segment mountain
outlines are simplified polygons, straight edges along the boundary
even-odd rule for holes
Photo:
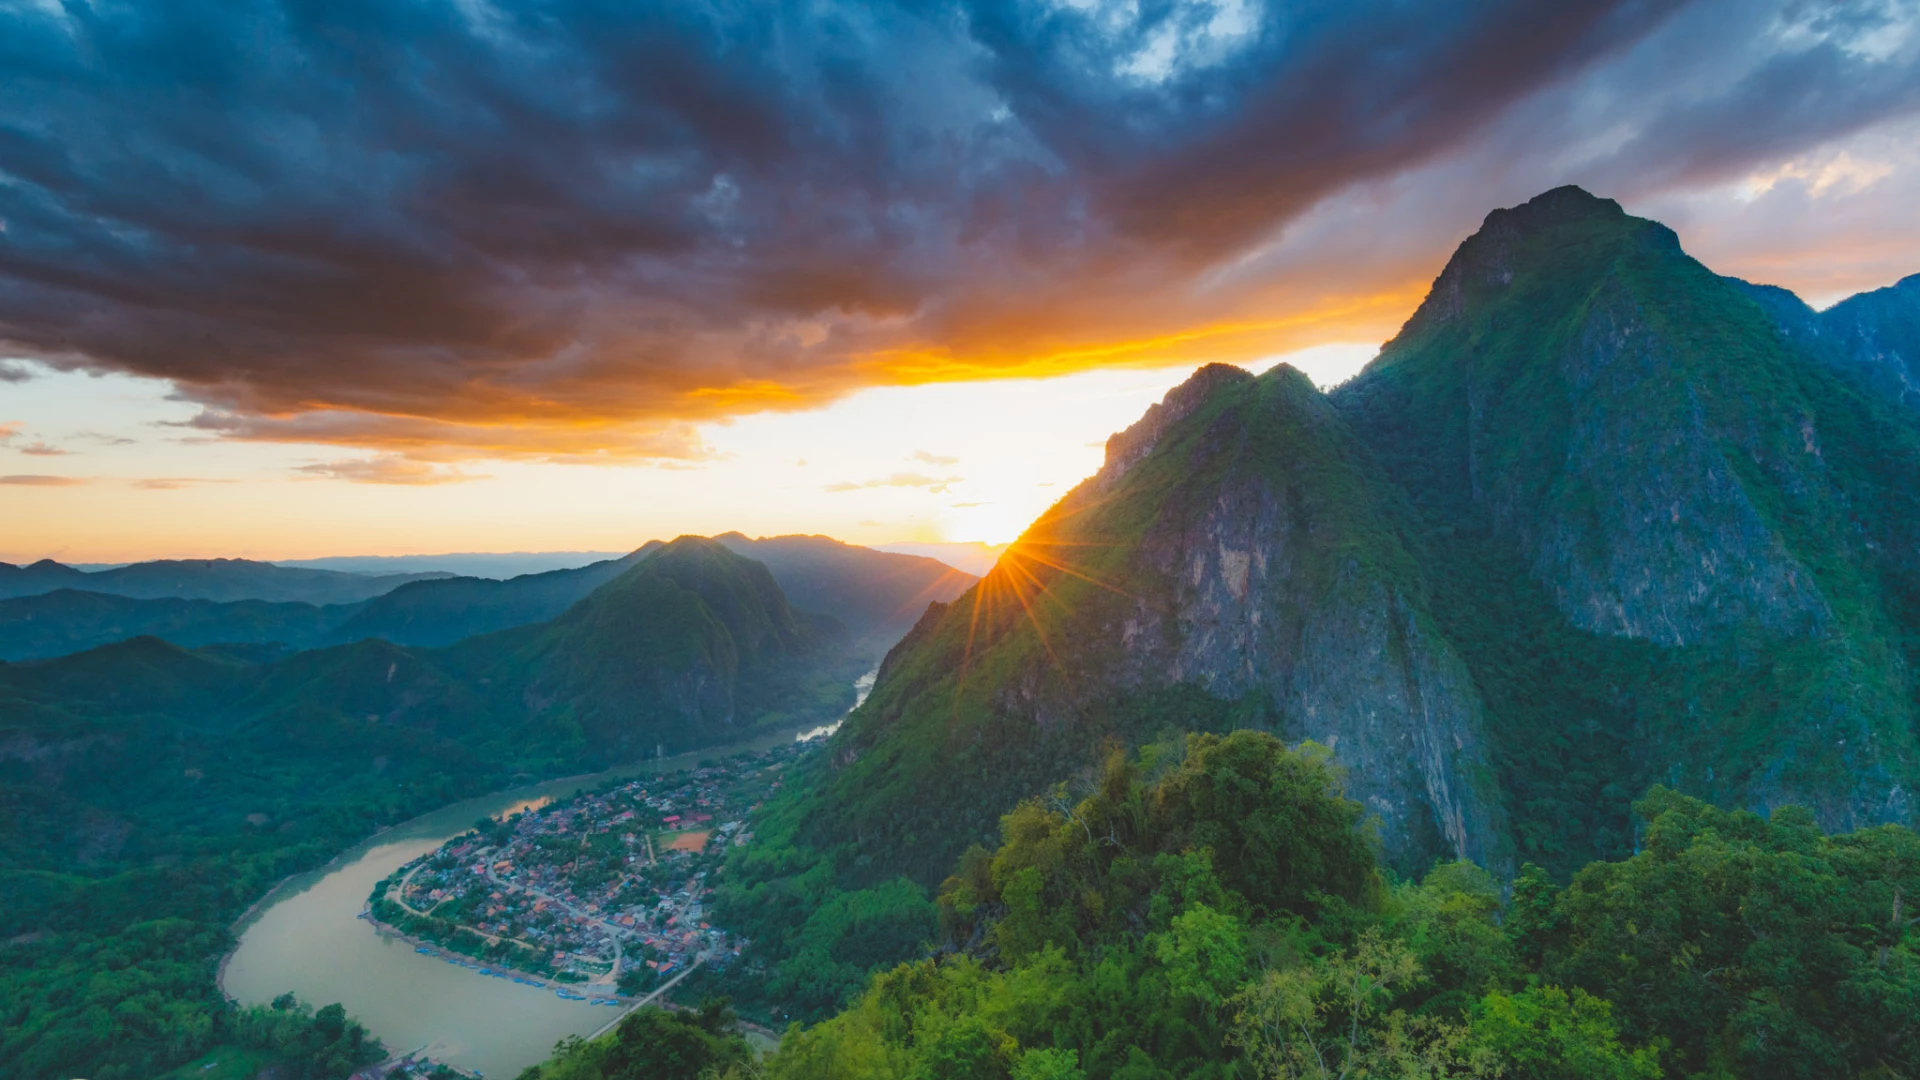
[[[765,567],[702,537],[653,546],[552,620],[476,637],[444,650],[408,647],[373,638],[299,652],[224,646],[194,650],[146,635],[54,660],[0,665],[0,689],[45,715],[148,720],[202,730],[231,728],[298,742],[316,731],[380,725],[405,727],[462,742],[470,752],[496,743],[504,761],[538,753],[564,753],[589,764],[668,746],[682,750],[720,740],[746,729],[833,719],[852,702],[851,684],[866,661],[848,649],[844,630],[830,618],[794,611]],[[82,593],[57,593],[50,599],[79,606],[120,603],[167,604],[189,627],[195,601],[128,601]],[[296,624],[316,607],[257,604],[263,624],[280,617]]]
[[[1767,312],[1783,335],[1811,354],[1855,375],[1877,392],[1910,407],[1920,408],[1920,274],[1915,274],[1889,287],[1856,295],[1818,313],[1789,291],[1775,286],[1736,282]]]
[[[257,600],[310,603],[318,605],[355,603],[384,593],[405,582],[448,575],[441,573],[370,575],[285,567],[243,559],[149,561],[88,573],[45,560],[23,567],[0,563],[0,598],[42,594],[62,588],[137,598],[169,597],[218,601]]]
[[[12,597],[49,592],[63,588],[84,588],[91,575],[84,571],[69,567],[49,559],[43,559],[25,566],[20,566],[8,563],[0,563],[0,597]]]
[[[1109,739],[1139,744],[1179,730],[1255,726],[1326,745],[1402,870],[1461,855],[1500,870],[1523,858],[1563,871],[1632,850],[1631,800],[1657,781],[1732,807],[1809,806],[1829,829],[1912,819],[1920,766],[1913,674],[1920,635],[1920,419],[1861,371],[1781,326],[1785,297],[1716,275],[1685,254],[1672,231],[1574,187],[1490,215],[1455,253],[1418,310],[1366,371],[1328,397],[1285,365],[1259,377],[1208,366],[1108,444],[1105,467],[1041,517],[970,594],[931,610],[885,660],[873,695],[836,734],[828,765],[775,812],[794,844],[834,858],[845,881],[874,882],[901,870],[930,885],[1016,801],[1084,773]]]
[[[799,609],[831,616],[845,626],[855,642],[876,660],[913,625],[930,603],[952,601],[977,579],[932,557],[883,551],[847,544],[825,536],[791,535],[750,539],[736,531],[713,538],[731,551],[765,564],[791,603]]]
[[[455,553],[433,555],[363,556],[340,556],[301,560],[278,560],[276,566],[317,569],[366,574],[414,573],[436,571],[462,576],[503,580],[523,575],[578,568],[623,557],[618,551],[571,551],[561,552]]]
[[[903,541],[873,546],[876,550],[904,554],[917,555],[935,559],[975,576],[985,576],[1008,545],[976,542],[919,542]]]
[[[329,636],[335,641],[381,638],[402,644],[432,647],[447,645],[471,636],[553,619],[575,603],[662,546],[656,540],[627,555],[571,569],[561,569],[498,580],[479,577],[458,577],[408,582],[372,600],[334,627]]]
[[[1916,754],[1912,674],[1920,445],[1914,414],[1777,321],[1782,299],[1715,275],[1685,254],[1672,231],[1571,187],[1491,215],[1455,254],[1420,309],[1374,363],[1333,397],[1416,511],[1428,574],[1439,586],[1435,610],[1488,698],[1509,804],[1524,821],[1523,849],[1563,857],[1617,856],[1625,840],[1624,802],[1657,780],[1728,806],[1811,805],[1830,829],[1911,818]]]
[[[515,647],[494,676],[539,725],[577,734],[588,745],[626,756],[658,749],[682,750],[735,736],[749,729],[824,717],[845,706],[849,684],[864,661],[847,655],[845,629],[832,618],[795,611],[765,565],[733,553],[716,540],[687,536],[665,545],[593,592],[552,622],[462,647],[492,655],[505,642]]]
[[[103,574],[84,574],[52,562],[11,570],[48,582],[77,581],[64,589],[0,600],[0,660],[47,658],[149,633],[192,648],[213,643],[274,643],[298,649],[377,638],[408,646],[439,648],[474,636],[550,620],[664,545],[653,540],[628,555],[583,566],[497,580],[475,577],[409,579],[370,600],[325,606],[291,603],[130,598],[90,591]],[[875,662],[932,600],[951,600],[974,579],[934,560],[879,552],[821,537],[748,538],[731,532],[719,540],[751,558],[763,560],[796,607],[838,618],[850,631],[854,650]]]
[[[816,827],[859,837],[862,848],[907,849],[927,874],[943,868],[966,842],[985,838],[1012,801],[1076,770],[1110,737],[1138,743],[1170,729],[1268,725],[1333,747],[1348,766],[1355,794],[1382,816],[1391,852],[1414,863],[1442,854],[1504,860],[1496,794],[1489,784],[1480,705],[1465,667],[1433,627],[1418,566],[1396,537],[1393,502],[1331,404],[1299,372],[1283,366],[1260,378],[1218,364],[1203,369],[1109,444],[1106,465],[1037,520],[970,595],[932,610],[885,662],[874,695],[837,736],[836,761]]]
[[[275,642],[297,648],[320,644],[354,605],[326,606],[249,600],[226,602],[179,598],[135,599],[64,588],[50,592],[0,600],[0,660],[32,660],[64,655],[139,636],[152,635],[189,648],[218,643],[245,642]]]

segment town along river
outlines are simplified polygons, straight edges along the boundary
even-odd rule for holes
[[[481,815],[499,816],[597,787],[608,780],[695,767],[699,760],[770,748],[797,736],[791,730],[742,743],[531,786],[458,803],[380,833],[321,870],[285,881],[263,902],[243,928],[237,948],[224,967],[221,983],[227,994],[244,1004],[262,1004],[287,991],[316,1006],[338,1001],[393,1052],[424,1050],[437,1060],[499,1080],[507,1080],[550,1055],[556,1042],[567,1035],[589,1035],[619,1013],[617,1009],[558,998],[552,990],[484,976],[434,955],[417,954],[414,945],[359,918],[374,885],[404,864],[468,830]],[[862,700],[873,678],[868,674],[859,684]]]

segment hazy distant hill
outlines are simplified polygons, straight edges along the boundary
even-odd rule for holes
[[[508,766],[538,757],[589,764],[666,746],[685,750],[756,728],[831,719],[852,703],[852,682],[867,661],[853,654],[837,621],[793,610],[764,566],[699,537],[658,546],[551,621],[475,638],[452,649],[420,649],[372,639],[284,655],[258,656],[245,649],[186,649],[149,635],[38,663],[0,663],[0,742],[60,776],[69,764],[91,777],[84,759],[106,750],[98,739],[113,731],[110,757],[132,768],[148,751],[163,760],[179,752],[171,743],[220,736],[262,752],[325,752],[360,744],[391,745],[391,728]],[[113,599],[62,593],[67,602]]]
[[[513,631],[452,650],[486,657],[490,680],[543,727],[578,733],[588,746],[625,754],[682,749],[739,735],[749,728],[825,716],[848,703],[849,685],[866,661],[852,654],[845,629],[833,618],[795,610],[766,566],[703,537],[682,537],[641,559],[549,623]],[[503,661],[491,662],[503,643],[514,649]]]
[[[914,624],[929,603],[950,601],[965,591],[977,578],[936,559],[851,545],[824,536],[791,535],[750,539],[736,531],[713,538],[729,549],[765,564],[795,608],[832,616],[845,626],[857,645],[878,658]]]
[[[619,551],[573,551],[564,552],[455,553],[432,555],[370,556],[341,556],[299,560],[277,560],[275,565],[368,574],[390,574],[440,572],[463,576],[503,580],[524,575],[576,568],[623,557]]]
[[[58,564],[35,564],[48,581],[78,581],[66,591],[0,600],[0,660],[47,658],[148,633],[189,647],[215,643],[279,643],[299,649],[376,637],[409,646],[440,647],[474,636],[553,619],[594,590],[665,545],[652,540],[631,554],[580,567],[498,580],[470,577],[401,578],[391,591],[359,603],[321,606],[122,597],[86,592],[102,575],[72,572]],[[751,540],[732,532],[720,540],[750,557],[763,560],[797,608],[835,617],[848,629],[854,651],[876,662],[931,601],[953,599],[975,579],[934,560],[874,551],[822,537],[783,537]]]
[[[986,575],[1008,545],[973,542],[921,542],[904,541],[872,546],[877,550],[932,558],[977,577]]]
[[[50,593],[0,599],[0,660],[18,661],[54,657],[144,635],[159,637],[188,649],[216,643],[276,642],[297,648],[316,646],[357,607],[353,605],[318,606],[304,603],[248,600],[224,602],[174,598],[138,599],[63,588]]]
[[[449,645],[464,638],[551,619],[661,546],[656,540],[627,555],[580,567],[519,576],[503,580],[474,577],[457,577],[407,583],[367,603],[331,630],[327,639],[346,642],[374,636],[405,645],[432,646]]]
[[[258,600],[319,604],[350,604],[382,594],[408,581],[449,576],[440,572],[378,575],[283,567],[270,563],[239,559],[205,560],[163,560],[139,563],[88,573],[45,560],[23,567],[0,563],[0,598],[43,594],[62,588],[137,598],[167,597],[221,601]]]

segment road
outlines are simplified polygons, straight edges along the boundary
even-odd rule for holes
[[[488,865],[485,870],[485,876],[488,881],[504,889],[524,892],[555,905],[582,921],[598,925],[607,932],[614,948],[610,970],[606,976],[593,978],[592,983],[615,982],[623,956],[621,938],[630,931],[606,920],[583,912],[566,902],[534,887],[518,885],[501,880],[494,875],[492,866]]]
[[[423,863],[410,870],[390,893],[397,904],[410,913],[423,918],[432,917],[431,910],[437,910],[438,904],[428,912],[423,912],[413,906],[407,901],[405,893],[412,877],[426,865]],[[521,939],[490,934],[478,928],[464,924],[454,923],[455,927],[469,932],[486,940],[491,944],[497,944],[503,940],[518,944],[536,953],[541,952],[541,947]]]
[[[588,1037],[588,1042],[597,1039],[609,1032],[621,1021],[635,1011],[648,1005],[694,971],[704,962],[704,958],[696,958],[693,964],[660,986],[629,1008],[621,1012],[606,1024]]]

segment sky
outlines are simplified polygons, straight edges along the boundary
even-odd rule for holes
[[[949,0],[943,3],[609,4],[602,0],[98,3],[0,0],[0,559],[94,561],[222,555],[274,558],[476,550],[617,550],[681,532],[822,532],[856,542],[1006,539],[1101,461],[1101,445],[1201,362],[1294,363],[1327,386],[1354,374],[1412,311],[1452,249],[1490,210],[1572,182],[1676,228],[1687,250],[1718,271],[1791,288],[1819,307],[1920,269],[1920,0],[1616,0],[1276,3],[1247,0]]]

